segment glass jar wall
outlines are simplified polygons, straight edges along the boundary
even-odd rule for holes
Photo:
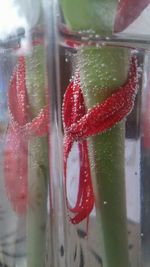
[[[51,88],[51,114],[54,120],[51,130],[51,143],[53,148],[50,152],[52,161],[51,167],[52,177],[51,191],[55,223],[55,230],[54,237],[57,236],[57,242],[53,242],[53,252],[56,266],[101,266],[106,267],[149,266],[149,193],[148,175],[149,171],[149,87],[149,47],[150,33],[145,24],[150,6],[147,0],[141,5],[140,1],[128,1],[124,5],[124,1],[71,1],[63,0],[61,1],[53,1],[52,9],[54,24],[55,63],[52,78],[53,82]],[[59,163],[55,157],[59,158]],[[52,47],[49,52],[52,53]]]
[[[43,267],[49,264],[47,259],[48,249],[49,226],[48,219],[48,209],[49,159],[49,144],[48,140],[49,128],[49,100],[46,57],[44,10],[44,5],[42,1],[19,1],[8,0],[2,1],[0,11],[0,221],[0,265],[10,267],[21,267],[25,266],[32,267]]]

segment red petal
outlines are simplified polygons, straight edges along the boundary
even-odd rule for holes
[[[138,89],[137,84],[138,81],[137,76],[137,64],[136,59],[137,58],[133,57],[130,71],[128,80],[126,84],[118,89],[115,93],[105,100],[103,103],[99,104],[86,113],[85,112],[85,106],[80,85],[79,79],[76,80],[69,85],[64,99],[63,109],[64,123],[65,136],[64,137],[64,168],[65,186],[67,177],[66,176],[67,160],[73,144],[75,141],[79,142],[80,158],[80,167],[79,188],[77,197],[77,201],[74,207],[70,207],[67,197],[67,189],[66,192],[66,199],[68,210],[74,214],[74,217],[70,216],[70,219],[73,224],[77,224],[89,216],[94,204],[94,196],[91,178],[90,164],[88,154],[88,150],[87,141],[83,139],[96,134],[99,134],[115,125],[117,123],[126,117],[132,109],[134,104],[134,100]]]
[[[63,109],[62,113],[64,126],[65,128],[69,128],[72,124],[79,120],[85,113],[85,107],[84,102],[83,95],[81,91],[79,79],[77,77],[76,80],[71,82],[67,88],[64,98],[63,105]]]
[[[131,111],[134,104],[134,99],[136,95],[137,91],[137,75],[136,60],[132,58],[132,63],[128,81],[125,85],[120,88],[112,95],[108,98],[101,104],[96,105],[96,106],[86,113],[80,120],[73,124],[72,125],[67,131],[72,137],[73,138],[77,140],[82,138],[86,138],[89,136],[101,133],[106,130],[110,128],[114,125],[120,121],[129,114],[130,110]]]
[[[71,207],[69,203],[67,198],[66,181],[67,177],[66,176],[67,160],[73,144],[72,136],[66,134],[64,141],[64,173],[65,181],[66,201],[68,209],[72,214],[71,216],[69,213],[70,220],[73,224],[77,224],[83,220],[88,217],[93,208],[94,204],[94,195],[91,179],[90,162],[89,164],[88,152],[87,141],[79,142],[80,162],[80,170],[79,185],[79,189],[77,197],[77,201],[74,207]],[[76,81],[70,83],[66,91],[63,104],[63,112],[64,126],[65,128],[70,127],[84,116],[85,112],[85,106],[83,96],[81,91],[79,79],[74,80]]]
[[[88,152],[87,141],[84,141],[79,143],[80,161],[79,188],[77,197],[77,201],[74,207],[71,207],[68,201],[67,195],[66,182],[67,177],[66,176],[66,163],[65,166],[65,181],[66,201],[68,210],[73,214],[71,216],[69,213],[70,220],[73,224],[77,224],[88,217],[92,210],[94,205],[94,196],[91,178],[90,162],[89,161]],[[67,162],[67,159],[69,155],[69,154],[70,153],[66,154],[65,162]],[[68,141],[69,143],[69,138]]]
[[[120,32],[122,31],[129,26],[132,22],[136,20],[143,10],[150,4],[150,0],[119,0],[118,5],[118,7],[116,15],[114,30],[116,32]]]
[[[76,215],[70,219],[73,224],[77,224],[88,217],[92,210],[94,205],[94,195],[92,183],[91,178],[91,172],[89,159],[88,154],[88,150],[87,141],[82,141],[84,142],[79,143],[80,157],[80,172],[79,189],[77,198],[77,202],[75,206],[75,207],[69,209],[74,213],[76,213]]]

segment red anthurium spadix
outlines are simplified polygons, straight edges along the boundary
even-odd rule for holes
[[[114,126],[117,123],[126,117],[131,111],[134,105],[134,100],[137,93],[138,86],[137,69],[137,65],[136,58],[133,56],[131,60],[131,65],[127,82],[117,90],[108,98],[102,103],[95,106],[89,110],[87,110],[85,105],[81,87],[80,84],[80,77],[76,77],[69,85],[64,96],[63,109],[64,138],[64,170],[65,182],[66,200],[67,206],[69,213],[70,220],[73,224],[77,224],[86,218],[88,219],[89,215],[93,208],[94,204],[94,196],[91,176],[89,156],[88,155],[88,144],[86,138],[93,135],[100,134]],[[70,204],[68,199],[66,186],[68,177],[67,176],[67,164],[69,155],[71,152],[74,142],[77,142],[79,151],[80,164],[79,179],[79,185],[76,203],[73,208]]]
[[[8,105],[10,117],[10,121],[8,127],[5,144],[4,155],[4,171],[6,191],[13,208],[18,214],[22,214],[26,212],[28,201],[28,141],[31,136],[42,136],[48,133],[48,122],[49,118],[48,113],[48,106],[45,106],[34,119],[30,120],[29,106],[28,101],[26,86],[26,72],[25,70],[26,66],[24,57],[20,57],[18,60],[17,66],[10,83],[8,94]]]
[[[120,32],[127,28],[128,26],[138,18],[143,10],[150,4],[150,0],[119,0],[116,14],[114,30],[116,32]]]

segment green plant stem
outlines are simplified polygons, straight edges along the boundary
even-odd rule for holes
[[[110,267],[114,267],[118,266],[125,267],[129,266],[127,228],[126,207],[124,173],[125,172],[124,167],[125,163],[124,158],[125,123],[122,121],[109,130],[102,134],[89,138],[89,151],[93,182],[96,204],[96,209],[99,226],[103,261],[104,261],[104,266]],[[87,108],[91,108],[95,105],[102,102],[127,80],[129,61],[129,53],[128,49],[110,47],[94,48],[83,48],[78,51],[78,61],[81,80],[81,85],[83,92],[85,101]]]
[[[39,267],[44,266],[45,259],[46,243],[46,230],[47,208],[47,199],[48,177],[48,142],[47,137],[33,137],[29,140],[28,151],[28,187],[29,203],[27,213],[27,267]],[[45,88],[46,90],[45,79],[45,70],[44,68],[45,64],[45,60],[44,51],[41,45],[34,47],[31,55],[26,56],[26,82],[29,100],[30,114],[32,114],[32,118],[38,115],[40,110],[45,106],[46,102],[46,95]]]
[[[118,0],[60,0],[66,22],[70,29],[76,31],[82,31],[91,33],[95,33],[103,35],[110,34],[112,33],[112,25],[114,25],[115,14],[116,6],[118,2]]]
[[[129,266],[128,251],[127,226],[124,175],[124,158],[125,122],[122,121],[109,130],[102,134],[89,138],[89,150],[92,174],[96,203],[96,210],[100,231],[102,246],[102,255],[104,263],[104,266],[111,267],[119,266],[124,267]],[[80,77],[81,75],[81,84],[83,91],[85,101],[88,108],[90,108],[97,104],[102,102],[127,80],[129,61],[128,49],[109,47],[104,47],[100,48],[84,48],[78,51]]]

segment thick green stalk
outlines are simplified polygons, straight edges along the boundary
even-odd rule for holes
[[[112,32],[112,25],[114,24],[115,14],[114,10],[116,9],[116,5],[118,1],[119,0],[60,0],[62,6],[63,12],[67,25],[68,26],[69,26],[71,30],[77,31],[81,31],[94,32],[106,36],[104,35],[108,34]]]
[[[124,179],[125,173],[124,146],[125,148],[125,122],[122,121],[103,134],[88,138],[89,153],[92,173],[92,178],[94,189],[96,204],[96,209],[99,234],[101,245],[101,252],[104,267],[129,267],[127,228],[126,206],[125,191],[125,183]],[[113,93],[118,87],[124,84],[128,77],[129,65],[129,49],[106,46],[98,47],[87,47],[83,47],[78,50],[77,57],[79,71],[84,98],[87,108],[91,108],[98,103],[100,103]],[[92,30],[96,33],[107,36],[111,33],[113,26],[117,0],[92,0],[94,1],[87,0],[79,1],[61,0],[62,8],[66,22],[70,28],[76,31],[83,31]]]
[[[111,129],[103,134],[89,138],[89,150],[94,190],[96,198],[96,209],[100,231],[102,246],[103,250],[102,254],[104,263],[104,266],[111,267],[117,267],[115,266],[125,267],[129,266],[128,251],[127,229],[126,206],[125,201],[124,166],[125,163],[124,158],[125,123],[123,121]],[[87,107],[90,108],[106,99],[115,90],[127,80],[129,61],[127,49],[117,49],[113,47],[104,47],[102,48],[86,48],[82,49],[78,52],[80,76],[81,76],[81,83],[86,104]]]
[[[47,207],[47,199],[48,177],[48,142],[47,137],[33,137],[29,140],[28,151],[28,183],[29,203],[27,213],[27,267],[39,267],[44,266],[46,246],[46,229]],[[41,109],[45,106],[46,102],[46,98],[45,71],[45,60],[44,51],[41,45],[34,47],[31,55],[26,56],[26,82],[28,94],[30,111],[32,118],[36,117],[39,113]]]

